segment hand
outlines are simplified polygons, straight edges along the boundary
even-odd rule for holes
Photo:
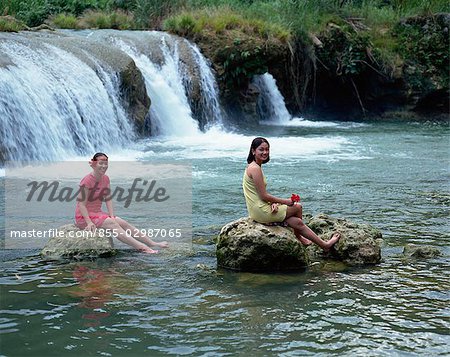
[[[272,203],[271,206],[271,212],[273,213],[277,213],[278,211],[278,203]]]
[[[300,196],[296,194],[292,194],[291,196],[291,200],[293,204],[296,202],[300,202]]]
[[[90,231],[91,231],[91,232],[95,230],[96,227],[94,223],[93,222],[89,222],[91,223],[88,223],[85,229],[85,230]]]

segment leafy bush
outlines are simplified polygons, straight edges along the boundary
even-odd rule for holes
[[[35,6],[28,7],[25,3],[21,4],[20,9],[16,15],[17,18],[25,22],[27,26],[33,27],[37,26],[43,23],[49,14],[48,8],[45,3],[40,1],[36,1],[33,5]]]
[[[393,35],[397,40],[396,52],[401,53],[408,66],[406,73],[408,78],[415,89],[424,90],[427,86],[434,85],[429,81],[437,81],[442,86],[448,86],[450,63],[448,44],[449,46],[448,20],[446,20],[446,14],[424,17],[417,16],[399,22],[393,29]]]
[[[367,69],[367,64],[372,61],[368,57],[368,49],[372,47],[369,38],[366,34],[357,32],[345,25],[340,26],[332,24],[322,38],[323,42],[323,46],[317,50],[317,56],[322,64],[327,68],[329,73],[337,77],[344,76],[358,75]]]
[[[240,45],[240,40],[235,38],[235,46],[231,47],[228,46],[220,50],[219,56],[224,57],[223,65],[224,71],[222,78],[227,87],[239,87],[244,84],[254,76],[259,74],[263,74],[268,71],[267,63],[262,49],[258,46],[250,48],[245,48],[234,47]]]

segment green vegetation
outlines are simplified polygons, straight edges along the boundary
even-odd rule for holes
[[[0,18],[0,31],[17,31],[27,26],[33,27],[45,22],[55,27],[68,28],[162,29],[194,40],[213,62],[222,82],[228,86],[240,87],[254,75],[265,71],[281,61],[298,83],[302,77],[306,83],[316,70],[328,71],[329,77],[338,77],[353,85],[357,93],[354,78],[371,71],[387,76],[404,71],[412,89],[422,90],[439,87],[448,87],[449,74],[448,17],[435,15],[450,12],[450,2],[446,0],[1,0],[0,5],[0,15],[14,16],[19,22],[10,21],[9,17]],[[298,104],[302,95],[296,95]]]
[[[26,25],[23,22],[19,21],[12,17],[8,16],[2,16],[4,17],[0,17],[0,31],[7,32],[17,32],[26,29]]]
[[[411,66],[406,73],[407,80],[411,83],[414,90],[426,91],[434,87],[435,83],[442,87],[448,86],[449,82],[449,53],[448,30],[444,31],[447,25],[444,20],[443,16],[427,17],[410,17],[406,20],[398,23],[393,30],[393,35],[397,40],[396,44],[398,53],[402,53],[405,62]]]
[[[108,28],[124,30],[130,29],[134,27],[133,16],[123,11],[118,10],[111,12],[107,12],[91,10],[87,10],[82,16],[77,23],[77,28],[91,28],[106,29]]]
[[[71,14],[64,13],[60,13],[55,16],[51,18],[50,19],[51,24],[55,27],[63,29],[77,29],[78,27],[78,21],[77,17]]]
[[[195,37],[205,31],[211,31],[216,34],[220,34],[226,31],[237,29],[249,35],[261,37],[267,39],[273,37],[285,42],[290,38],[291,33],[287,28],[275,23],[255,18],[247,18],[229,7],[221,7],[219,8],[213,8],[203,9],[196,11],[184,11],[179,14],[169,17],[164,23],[164,29],[168,31],[173,32],[186,37]]]
[[[53,26],[63,28],[163,29],[177,34],[195,39],[205,33],[216,34],[239,29],[246,34],[267,39],[275,38],[285,42],[295,37],[305,43],[311,43],[310,36],[314,35],[321,39],[322,34],[329,34],[329,24],[334,23],[342,27],[348,38],[361,44],[368,41],[383,68],[391,68],[401,63],[402,51],[406,50],[398,41],[407,41],[406,36],[398,34],[394,36],[391,30],[400,22],[402,18],[450,11],[450,3],[446,0],[169,0],[2,0],[0,4],[0,14],[13,16],[30,27],[39,25],[46,22]],[[352,71],[357,67],[353,62]],[[356,39],[360,34],[362,39]]]
[[[270,64],[282,61],[287,55],[287,43],[290,39],[291,35],[290,31],[279,24],[243,16],[228,6],[201,9],[197,11],[184,11],[167,19],[163,24],[164,30],[192,39],[197,42],[207,56],[213,60],[221,80],[228,88],[244,86],[254,75],[266,73]]]
[[[223,12],[223,20],[228,24],[231,11],[248,20],[256,20],[279,26],[295,35],[303,33],[319,33],[326,28],[327,23],[334,18],[347,18],[356,17],[363,18],[365,23],[374,31],[393,25],[404,17],[442,12],[449,12],[450,6],[448,0],[1,0],[0,5],[0,15],[11,15],[23,21],[29,26],[41,25],[48,17],[64,13],[78,17],[88,10],[99,11],[110,13],[117,10],[131,12],[134,16],[134,28],[159,28],[163,20],[170,19],[172,15],[176,17],[183,13],[190,14],[200,11],[216,11]],[[221,25],[216,17],[214,25],[208,21],[202,25],[217,26],[220,31]]]

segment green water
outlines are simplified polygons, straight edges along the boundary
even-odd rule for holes
[[[189,159],[193,168],[193,251],[187,252],[173,248],[152,256],[127,251],[113,258],[94,261],[63,263],[41,261],[36,251],[1,251],[0,353],[5,356],[94,355],[112,356],[173,355],[215,356],[220,355],[292,356],[315,355],[379,356],[406,355],[449,355],[450,297],[449,230],[448,220],[450,197],[449,124],[424,123],[374,123],[363,125],[344,124],[331,126],[265,127],[231,135],[219,133],[189,142],[183,140],[139,143],[146,160]],[[254,274],[229,272],[216,268],[215,249],[212,239],[224,224],[246,214],[240,186],[246,156],[251,139],[256,134],[270,137],[272,159],[264,168],[271,194],[289,197],[292,192],[301,194],[305,212],[314,214],[321,212],[375,225],[383,232],[382,263],[372,267],[348,268],[337,262],[326,262],[296,274]],[[405,260],[401,253],[406,243],[431,245],[440,249],[444,255],[430,260]],[[148,218],[142,217],[136,224],[142,226]]]

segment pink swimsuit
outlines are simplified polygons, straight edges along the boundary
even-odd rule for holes
[[[86,207],[90,218],[96,227],[100,227],[109,216],[109,214],[102,211],[101,209],[104,197],[105,197],[110,185],[110,181],[108,175],[103,175],[98,183],[93,173],[90,173],[83,178],[78,186],[88,188],[88,199],[86,202]],[[80,229],[84,229],[87,225],[87,224],[79,209],[80,202],[77,202],[75,214],[75,220],[76,224]]]

